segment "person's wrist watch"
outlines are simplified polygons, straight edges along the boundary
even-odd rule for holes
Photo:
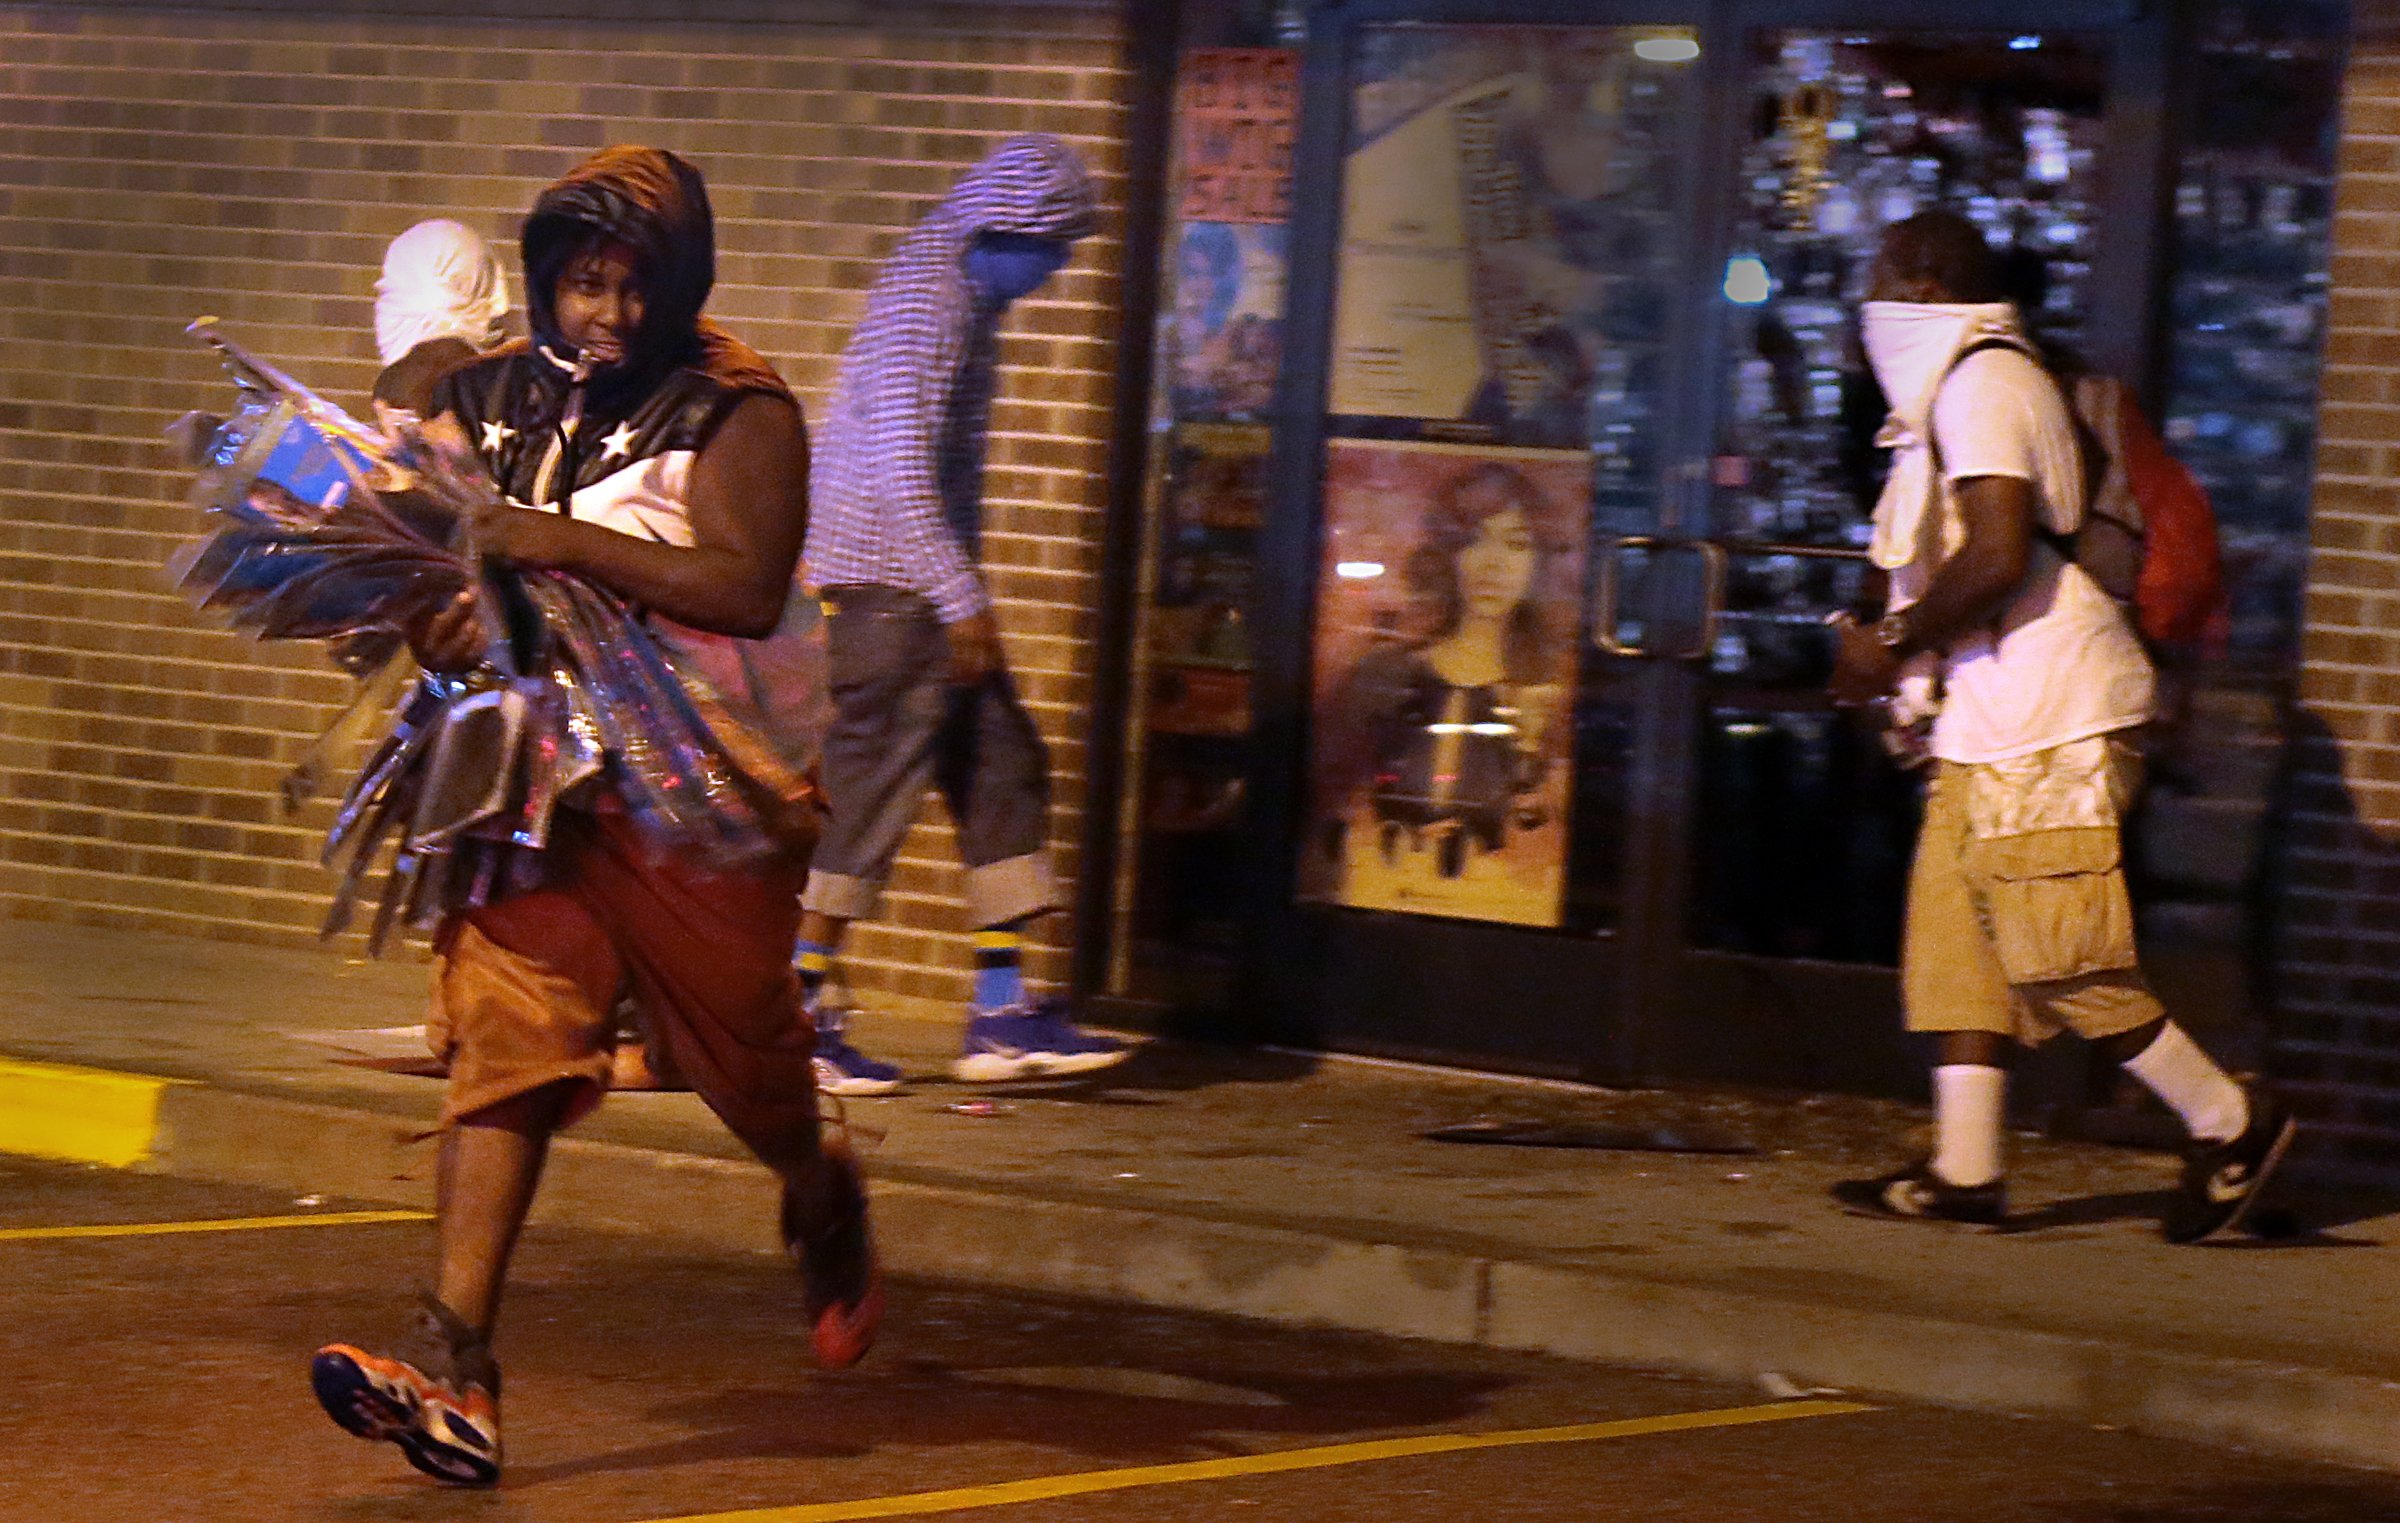
[[[1896,656],[1900,655],[1911,645],[1911,633],[1904,609],[1885,614],[1872,628],[1871,634],[1876,643]]]

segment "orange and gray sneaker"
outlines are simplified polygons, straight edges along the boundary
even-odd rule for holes
[[[486,1343],[439,1301],[428,1295],[400,1341],[396,1356],[375,1355],[347,1344],[330,1344],[316,1352],[311,1365],[312,1387],[321,1406],[343,1429],[362,1439],[394,1442],[413,1466],[437,1479],[461,1485],[486,1486],[498,1481],[502,1456],[498,1408],[501,1375]]]
[[[805,1311],[813,1326],[813,1351],[820,1367],[839,1370],[855,1365],[871,1348],[883,1314],[884,1298],[871,1232],[864,1178],[848,1143],[829,1139],[822,1156],[829,1173],[832,1202],[814,1226],[802,1220],[802,1204],[788,1180],[785,1187],[779,1223],[782,1240],[805,1285]]]

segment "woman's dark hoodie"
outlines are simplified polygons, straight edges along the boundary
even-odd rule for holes
[[[662,453],[699,450],[744,396],[756,392],[793,400],[788,387],[760,355],[701,315],[715,279],[713,220],[702,176],[687,161],[662,149],[622,145],[599,150],[541,193],[523,227],[522,250],[531,337],[446,376],[435,392],[434,411],[455,414],[507,495],[528,507],[569,505],[572,494]],[[645,310],[641,327],[627,339],[626,362],[579,381],[573,352],[556,329],[555,295],[559,277],[585,248],[618,241],[634,249]]]

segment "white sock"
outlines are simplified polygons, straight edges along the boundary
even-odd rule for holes
[[[2007,1080],[2006,1070],[1995,1066],[1947,1063],[1933,1068],[1937,1144],[1931,1168],[1944,1182],[1965,1188],[1988,1184],[2000,1177],[2003,1120]]]
[[[2243,1090],[2177,1025],[2169,1020],[2149,1046],[2122,1066],[2178,1114],[2194,1139],[2211,1142],[2227,1142],[2239,1136],[2249,1124],[2249,1105]]]

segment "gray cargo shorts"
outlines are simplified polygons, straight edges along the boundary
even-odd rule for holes
[[[931,602],[910,591],[866,583],[825,588],[834,721],[825,741],[821,780],[830,810],[803,897],[804,908],[847,920],[870,918],[929,784],[939,785],[955,825],[970,918],[978,929],[1002,925],[1060,906],[1047,855],[1048,751],[1004,668],[970,689],[948,682],[949,643]]]

